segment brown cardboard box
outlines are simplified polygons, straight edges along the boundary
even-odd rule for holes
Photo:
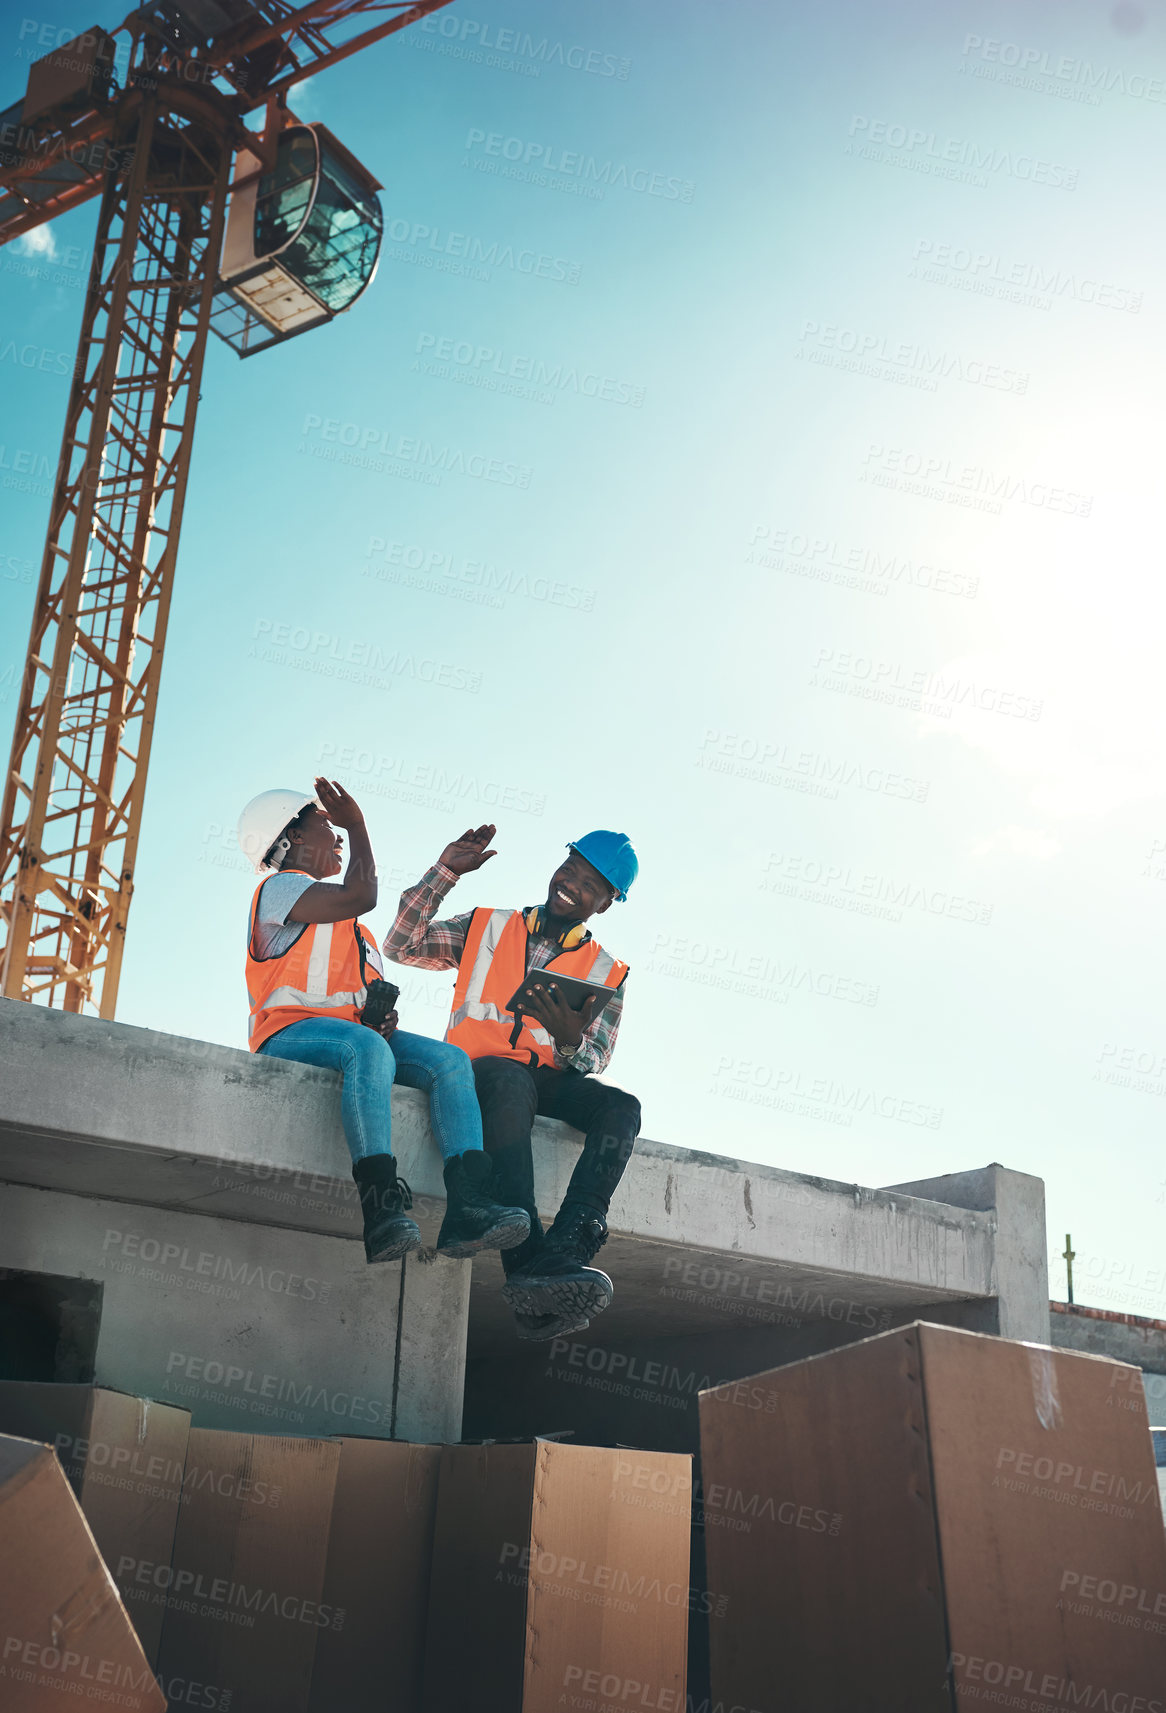
[[[0,1435],[0,1687],[0,1705],[6,1713],[50,1713],[104,1700],[128,1713],[165,1713],[166,1703],[82,1513],[53,1451],[42,1443]]]
[[[0,1386],[0,1432],[52,1443],[129,1611],[148,1660],[156,1663],[165,1595],[137,1579],[142,1564],[169,1566],[177,1518],[190,1418],[188,1411],[105,1388],[81,1384],[2,1382]]]
[[[1166,1552],[1140,1371],[1106,1359],[919,1323],[701,1394],[703,1501],[710,1583],[728,1595],[730,1621],[711,1627],[713,1701],[762,1712],[981,1713],[995,1705],[1052,1713],[1081,1708],[1163,1713],[1166,1708]]]
[[[323,1627],[343,1628],[344,1614],[324,1604],[323,1587],[329,1527],[340,1454],[339,1444],[322,1440],[245,1434],[196,1428],[191,1431],[159,1659],[159,1677],[174,1705],[229,1707],[231,1713],[306,1713],[317,1635]],[[200,1685],[207,1699],[197,1700],[189,1685]]]
[[[343,1629],[322,1628],[317,1635],[310,1713],[419,1713],[435,1514],[441,1447],[343,1436],[333,1507],[322,1603],[344,1612]]]
[[[540,1443],[445,1447],[441,1457],[423,1704],[426,1713],[561,1713],[573,1707],[612,1707],[615,1713],[684,1713],[692,1460],[677,1454]]]

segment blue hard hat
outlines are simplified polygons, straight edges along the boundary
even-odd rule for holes
[[[619,901],[625,901],[630,887],[638,875],[638,860],[628,835],[607,830],[596,830],[569,844],[566,848],[577,852],[610,883]]]

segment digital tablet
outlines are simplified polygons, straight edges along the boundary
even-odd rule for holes
[[[543,969],[530,971],[508,1002],[508,1009],[512,1014],[519,1010],[526,1012],[521,1000],[527,989],[536,984],[548,989],[553,984],[573,1011],[580,1011],[589,996],[596,995],[600,1001],[589,1020],[593,1022],[620,989],[610,987],[603,983],[594,982],[561,974],[552,970]]]

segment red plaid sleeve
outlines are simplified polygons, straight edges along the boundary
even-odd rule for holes
[[[463,955],[473,912],[434,922],[431,918],[458,878],[453,872],[438,863],[426,873],[418,884],[402,892],[396,919],[381,948],[386,958],[398,964],[432,970],[457,968]]]

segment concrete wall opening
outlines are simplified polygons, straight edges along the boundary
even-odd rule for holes
[[[0,1267],[0,1380],[92,1383],[94,1376],[104,1285],[99,1282],[52,1274]]]

